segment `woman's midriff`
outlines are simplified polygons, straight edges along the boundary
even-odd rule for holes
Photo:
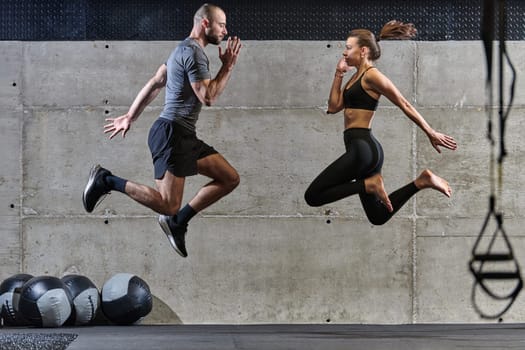
[[[365,110],[359,109],[354,109],[346,108],[344,111],[344,123],[345,129],[352,128],[371,128],[371,125],[374,114],[374,111]]]

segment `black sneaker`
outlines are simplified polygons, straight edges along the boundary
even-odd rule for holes
[[[111,175],[111,172],[103,168],[99,165],[94,165],[90,171],[89,179],[82,196],[83,203],[84,207],[87,212],[92,212],[95,207],[106,197],[104,196],[110,193],[110,189],[108,189],[104,179],[107,175]]]
[[[160,215],[158,220],[161,227],[164,232],[168,238],[171,245],[180,256],[184,257],[188,256],[185,246],[185,236],[187,229],[187,225],[178,225],[170,219],[173,217],[164,215]]]

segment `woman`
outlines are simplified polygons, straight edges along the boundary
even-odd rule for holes
[[[336,201],[351,195],[359,194],[363,207],[370,222],[376,225],[384,224],[416,193],[421,189],[432,188],[450,197],[452,191],[447,181],[434,174],[429,170],[425,170],[412,182],[389,195],[385,191],[381,170],[383,159],[383,152],[380,144],[371,133],[371,125],[380,96],[384,95],[397,106],[415,123],[424,131],[435,150],[441,154],[440,146],[455,151],[457,144],[453,138],[433,130],[420,114],[416,110],[401,94],[391,81],[374,66],[374,62],[380,57],[380,49],[374,35],[369,30],[359,29],[352,31],[347,39],[343,56],[337,65],[329,97],[327,113],[336,113],[344,109],[344,139],[346,152],[329,166],[314,180],[305,193],[305,200],[311,206],[319,206]],[[378,39],[406,39],[411,38],[417,33],[412,24],[406,24],[396,21],[391,21],[384,26]],[[353,67],[357,70],[342,89],[343,76]]]

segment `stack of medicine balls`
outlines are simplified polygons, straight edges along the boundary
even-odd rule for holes
[[[67,275],[61,278],[49,276],[34,276],[27,274],[16,274],[4,280],[0,285],[0,299],[1,305],[0,316],[3,326],[22,326],[45,327],[79,326],[92,324],[100,311],[109,322],[116,325],[129,325],[138,323],[152,311],[152,295],[146,282],[136,275],[125,273],[117,273],[105,282],[100,293],[95,284],[87,277],[80,275]]]

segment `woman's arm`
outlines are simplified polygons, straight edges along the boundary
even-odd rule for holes
[[[337,113],[342,110],[344,107],[343,92],[341,87],[343,78],[346,72],[350,69],[343,58],[338,62],[329,95],[327,113],[329,114],[333,114]]]
[[[405,115],[413,121],[428,137],[431,143],[436,150],[441,154],[440,146],[453,150],[457,149],[457,143],[452,137],[438,132],[433,129],[421,115],[399,91],[397,88],[389,79],[376,69],[375,69],[368,72],[363,79],[364,83],[377,93],[386,97],[403,111]]]

